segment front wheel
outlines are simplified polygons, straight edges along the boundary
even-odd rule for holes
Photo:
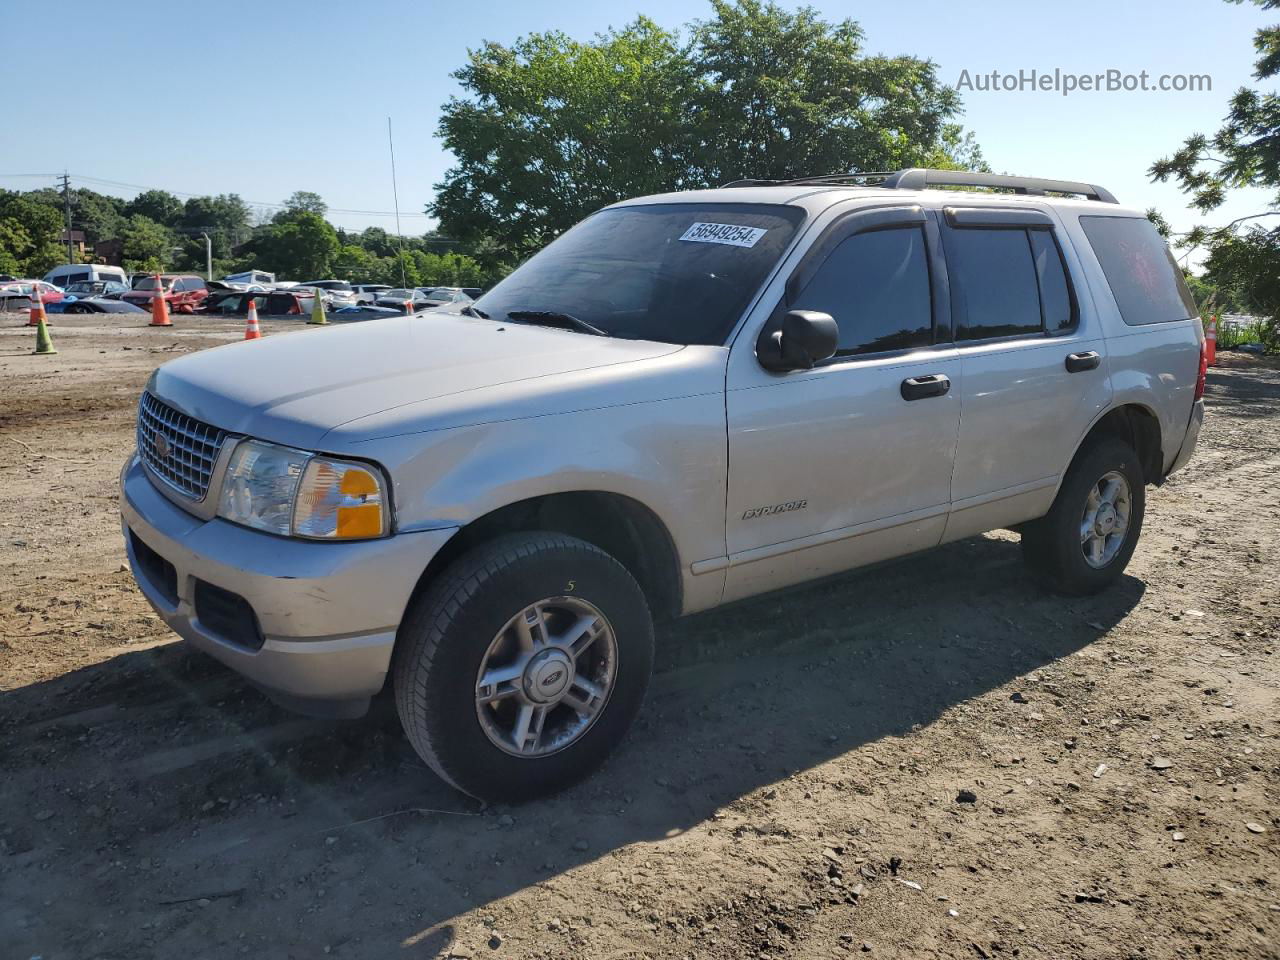
[[[1145,509],[1145,480],[1134,449],[1118,438],[1108,437],[1093,442],[1081,451],[1068,470],[1048,515],[1025,525],[1022,535],[1023,557],[1035,576],[1049,589],[1069,595],[1086,595],[1105,589],[1121,576],[1135,549],[1141,531]]]
[[[397,707],[405,731],[420,756],[437,774],[460,790],[487,801],[527,799],[559,790],[596,769],[622,738],[638,712],[653,665],[652,619],[642,592],[627,570],[609,555],[583,541],[556,533],[509,534],[459,557],[412,605],[398,635],[394,679]]]

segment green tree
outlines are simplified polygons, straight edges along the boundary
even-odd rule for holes
[[[214,256],[219,259],[231,258],[236,247],[250,239],[252,235],[250,209],[238,194],[221,194],[216,196],[206,196],[191,198],[186,201],[179,222],[179,229],[189,235],[208,233],[212,241]]]
[[[88,189],[73,187],[70,192],[72,228],[84,232],[87,245],[92,245],[102,240],[119,237],[124,227],[124,219],[122,212],[124,200]],[[61,191],[51,188],[44,188],[24,194],[30,199],[46,206],[55,211],[65,227],[64,199]],[[65,245],[60,263],[65,260]]]
[[[39,277],[65,260],[65,247],[59,240],[64,228],[64,220],[59,210],[17,192],[0,190],[0,272],[29,277]]]
[[[376,227],[368,227],[359,234],[358,241],[359,245],[370,251],[374,255],[380,257],[386,257],[394,255],[398,247],[396,238],[383,229]]]
[[[309,212],[324,217],[328,209],[327,205],[319,194],[309,191],[296,191],[284,201],[284,210],[280,212],[286,216],[300,212]]]
[[[337,234],[333,227],[319,215],[305,210],[291,215],[287,221],[270,225],[248,245],[260,266],[284,278],[303,280],[327,278],[340,251]]]
[[[713,17],[694,26],[695,53],[702,81],[696,88],[692,113],[699,127],[701,177],[709,184],[745,178],[785,179],[817,174],[935,165],[954,160],[947,148],[961,150],[961,130],[953,120],[960,110],[960,94],[939,81],[935,64],[909,56],[867,56],[863,49],[864,32],[852,19],[829,24],[811,7],[791,12],[759,0],[712,0]]]
[[[181,200],[167,191],[154,189],[141,192],[125,205],[124,212],[126,216],[142,215],[159,224],[171,228],[179,225],[184,212],[184,206]]]
[[[912,57],[865,56],[860,28],[852,21],[830,24],[806,7],[794,13],[758,0],[713,0],[713,18],[691,26],[687,38],[643,18],[582,43],[559,33],[533,34],[508,47],[492,42],[471,53],[467,64],[454,74],[467,93],[445,103],[438,133],[458,160],[446,174],[428,211],[439,217],[441,231],[471,247],[486,244],[483,262],[496,264],[522,258],[595,209],[627,196],[711,185],[744,177],[776,178],[926,164],[976,167],[983,162],[974,142],[953,122],[961,107],[957,92],[938,81],[935,65]]]
[[[163,271],[171,260],[176,239],[169,230],[147,217],[137,213],[129,218],[122,234],[124,267],[133,271]]]
[[[1212,136],[1193,134],[1177,152],[1154,163],[1149,172],[1154,181],[1173,180],[1190,198],[1190,207],[1207,214],[1221,207],[1231,190],[1254,186],[1275,192],[1263,209],[1217,227],[1198,226],[1179,239],[1181,247],[1205,247],[1209,253],[1205,261],[1205,280],[1220,288],[1233,290],[1270,320],[1268,347],[1280,351],[1280,228],[1272,218],[1280,215],[1280,95],[1275,91],[1242,87],[1232,96],[1223,126]],[[1263,82],[1280,74],[1280,24],[1258,29],[1253,40],[1257,55],[1254,77]],[[1280,8],[1280,0],[1250,0],[1265,10]]]
[[[380,269],[379,258],[363,247],[356,244],[349,243],[341,246],[332,263],[331,272],[334,277],[352,282],[369,282],[366,278],[372,277]]]

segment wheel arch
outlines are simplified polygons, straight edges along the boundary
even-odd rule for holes
[[[647,506],[633,498],[618,493],[594,490],[580,490],[535,496],[501,506],[461,526],[428,563],[413,592],[411,603],[456,559],[468,551],[499,536],[519,532],[553,532],[572,536],[599,547],[627,568],[643,591],[656,619],[671,619],[682,611],[683,595],[680,561],[675,542],[663,521]]]
[[[1146,483],[1158,485],[1165,481],[1162,433],[1159,418],[1151,408],[1139,403],[1128,403],[1113,407],[1099,416],[1078,443],[1069,462],[1073,463],[1095,438],[1102,436],[1115,436],[1129,444],[1137,452]]]

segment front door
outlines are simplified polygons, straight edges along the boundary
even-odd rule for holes
[[[786,291],[762,328],[770,333],[788,309],[828,312],[840,326],[838,355],[810,370],[772,373],[741,354],[730,364],[727,387],[728,458],[727,539],[729,558],[725,600],[731,600],[936,545],[944,531],[960,413],[961,366],[952,339],[936,220],[915,206],[866,209],[838,218],[815,242],[787,280]],[[746,328],[733,351],[751,351],[762,330]]]

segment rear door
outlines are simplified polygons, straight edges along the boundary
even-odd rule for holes
[[[916,205],[857,210],[832,222],[792,271],[762,326],[745,328],[735,344],[727,381],[729,477],[726,530],[729,554],[726,601],[935,545],[943,534],[959,417],[960,363],[953,344],[936,220]],[[795,308],[827,312],[836,319],[840,331],[838,355],[812,369],[779,373],[764,370],[756,359],[753,346]]]
[[[951,489],[953,511],[945,537],[949,540],[1034,518],[1047,511],[1075,444],[1107,404],[1110,396],[1105,343],[1090,301],[1082,301],[1072,274],[1079,276],[1079,263],[1049,212],[1029,207],[1012,209],[954,205],[942,210],[942,227],[962,377],[960,430]]]

